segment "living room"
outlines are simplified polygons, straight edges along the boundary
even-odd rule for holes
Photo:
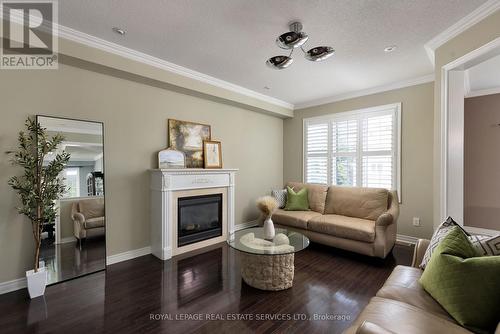
[[[495,150],[500,133],[500,0],[344,1],[149,1],[70,1],[30,3],[2,1],[2,17],[0,158],[0,325],[4,333],[89,332],[159,333],[224,332],[273,333],[296,332],[363,333],[500,333],[499,238],[500,162]]]

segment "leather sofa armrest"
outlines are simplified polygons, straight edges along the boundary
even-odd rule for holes
[[[73,213],[72,218],[74,221],[79,223],[82,224],[85,222],[85,218],[83,214],[78,212],[74,212],[76,213]]]
[[[394,334],[394,332],[388,330],[382,327],[370,322],[364,321],[358,328],[356,332],[356,334]]]
[[[394,222],[394,218],[392,214],[388,212],[386,212],[379,216],[379,217],[376,221],[376,225],[379,226],[387,226],[393,223]]]
[[[418,268],[421,263],[425,253],[430,243],[430,240],[426,239],[418,239],[418,240],[415,246],[414,251],[412,263],[412,267]]]
[[[397,193],[395,191],[391,191],[393,192],[390,192],[389,201],[389,207],[387,211],[379,216],[379,217],[376,221],[376,225],[379,226],[387,226],[393,223],[396,223],[399,216],[399,205]]]

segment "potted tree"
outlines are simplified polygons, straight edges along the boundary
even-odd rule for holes
[[[44,223],[54,221],[57,214],[55,203],[65,192],[66,188],[63,184],[60,175],[71,156],[65,151],[55,153],[58,147],[64,139],[63,135],[57,134],[49,138],[44,128],[32,117],[28,117],[25,123],[26,130],[19,133],[18,140],[18,150],[5,152],[12,156],[12,163],[23,168],[24,172],[22,176],[15,176],[10,178],[8,184],[19,194],[21,205],[17,208],[19,213],[25,215],[30,221],[35,244],[34,269],[26,272],[29,295],[33,298],[43,295],[45,290],[47,275],[44,267],[40,267],[40,254],[41,236]]]

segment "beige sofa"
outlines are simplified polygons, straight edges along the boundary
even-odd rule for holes
[[[74,235],[80,242],[89,236],[94,235],[100,235],[105,233],[105,219],[104,198],[100,197],[101,198],[94,198],[82,199],[74,202],[72,206],[71,215],[74,225]]]
[[[374,334],[393,333],[416,334],[448,334],[473,333],[462,327],[423,289],[418,281],[423,272],[418,266],[421,262],[425,252],[429,244],[429,240],[419,240],[415,249],[412,266],[397,266],[383,286],[371,300],[351,326],[343,334]],[[495,333],[500,334],[500,323]]]
[[[296,229],[308,237],[312,241],[370,256],[385,258],[394,246],[397,230],[397,220],[399,213],[399,206],[396,193],[385,189],[375,188],[345,187],[331,186],[290,182],[286,185],[297,191],[304,187],[308,188],[309,211],[287,211],[280,209],[275,212],[272,218],[274,223],[279,226]]]

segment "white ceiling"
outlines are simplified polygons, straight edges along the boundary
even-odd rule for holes
[[[487,60],[467,70],[468,71],[469,87],[469,92],[473,94],[484,91],[490,91],[500,88],[500,54]]]
[[[424,76],[435,72],[424,48],[424,44],[487,1],[485,0],[301,0],[154,0],[144,1],[122,0],[59,0],[59,24],[68,27],[240,86],[297,105],[324,98],[336,96]],[[275,45],[277,35],[287,31],[287,22],[299,18],[304,25],[304,31],[310,35],[308,46],[329,45],[336,49],[336,55],[322,63],[313,63],[305,60],[297,51],[291,68],[280,71],[273,70],[265,66],[266,59],[272,56],[285,53]],[[110,30],[114,25],[127,30],[126,36],[120,36]],[[393,53],[384,53],[383,48],[394,44],[399,48]]]

